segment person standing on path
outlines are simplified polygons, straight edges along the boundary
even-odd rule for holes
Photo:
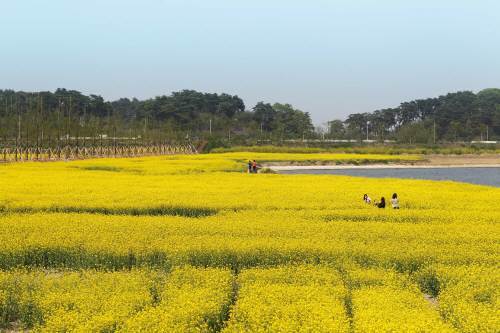
[[[248,173],[252,173],[252,162],[250,159],[248,162]]]
[[[252,166],[253,173],[257,173],[257,162],[254,160],[253,159]]]

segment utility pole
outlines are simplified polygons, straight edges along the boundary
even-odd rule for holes
[[[69,101],[68,118],[68,124],[67,141],[68,146],[70,142],[71,130],[71,120],[72,102],[72,97],[70,94]]]
[[[4,104],[5,120],[5,125],[3,133],[4,135],[4,142],[6,148],[8,145],[8,138],[10,133],[9,129],[11,129],[7,126],[10,122],[9,123],[10,115],[8,105],[8,98],[9,97],[5,96]]]
[[[34,108],[35,119],[36,125],[36,147],[38,150],[40,142],[40,140],[39,142],[40,130],[40,123],[41,119],[39,109],[40,111],[40,93],[38,93],[38,95],[36,99],[37,102],[35,107]]]
[[[59,107],[57,110],[57,148],[59,149],[61,146],[61,137],[63,129],[62,130],[63,125],[61,125],[61,109],[64,104],[64,101],[59,98]],[[64,112],[63,114],[63,122],[64,120]]]
[[[7,114],[3,115],[3,111],[0,115],[0,147],[2,147],[3,142],[1,141],[3,132],[2,123],[3,118],[1,117],[4,116],[6,121],[7,119]],[[3,97],[4,96],[0,97],[0,107],[3,107]],[[7,128],[7,126],[4,127]]]
[[[367,121],[366,124],[366,138],[367,142],[369,138],[369,131],[368,127],[369,125],[369,121]]]
[[[434,136],[433,141],[435,145],[436,143],[436,123],[434,119],[433,126],[433,138]]]
[[[209,131],[211,137],[212,134],[212,120],[210,117],[209,122]]]
[[[109,154],[110,144],[111,128],[110,113],[110,109],[108,106],[107,119],[107,141],[106,139],[107,145],[107,149],[108,149],[107,153]]]
[[[18,117],[18,134],[17,139],[18,143],[20,143],[21,137],[21,117],[19,105],[19,99],[16,95],[16,105]]]
[[[20,133],[21,122],[19,110],[17,107],[18,120],[18,126],[17,132],[16,139],[15,159],[17,162],[18,158],[18,153],[20,137],[21,134]],[[13,101],[13,97],[11,95],[10,102],[11,102],[10,105],[11,112],[14,113]],[[18,98],[16,94],[16,102]],[[17,102],[16,105],[17,106]]]
[[[60,118],[62,102],[60,97],[59,99],[58,107],[57,118],[57,131],[58,133],[57,142],[58,150],[60,147],[61,133],[61,129]]]
[[[44,120],[43,100],[43,96],[40,96],[40,113],[41,131],[41,144],[43,147],[44,135],[44,127],[45,123]]]
[[[86,128],[86,112],[87,106],[86,104],[84,105],[83,114],[82,130],[83,134],[83,147],[85,147],[86,139],[86,133],[87,135]]]
[[[486,125],[486,141],[489,141],[489,136],[488,125]]]
[[[30,94],[26,95],[26,100],[24,106],[25,114],[26,114],[25,131],[25,142],[26,146],[30,146],[30,139],[29,126],[30,120],[29,118],[31,114],[32,108],[32,99],[29,95],[33,96],[33,94]]]

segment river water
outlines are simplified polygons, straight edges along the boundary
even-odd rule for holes
[[[439,180],[445,180],[500,187],[500,168],[493,167],[489,168],[467,167],[452,167],[448,168],[405,168],[399,169],[395,168],[365,169],[346,169],[324,170],[317,169],[307,170],[292,170],[280,171],[281,174],[300,174],[341,175],[380,178],[405,178],[416,179]]]

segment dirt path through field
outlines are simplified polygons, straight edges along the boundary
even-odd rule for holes
[[[426,294],[424,294],[424,299],[430,303],[433,307],[438,307],[439,305],[438,300],[434,297],[430,295]]]

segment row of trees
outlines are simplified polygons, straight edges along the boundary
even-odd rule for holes
[[[398,107],[378,110],[370,113],[364,113],[350,114],[346,121],[336,120],[328,122],[328,134],[335,138],[349,138],[382,140],[391,139],[406,143],[430,143],[446,141],[450,142],[478,140],[498,140],[500,136],[500,89],[485,89],[476,94],[468,91],[452,93],[435,98],[422,99],[401,103]]]
[[[326,134],[314,129],[310,115],[287,104],[259,102],[248,111],[242,99],[235,95],[208,93],[186,90],[145,100],[123,98],[115,101],[105,101],[101,96],[84,94],[73,90],[59,89],[53,92],[30,93],[8,90],[0,90],[0,146],[52,146],[93,144],[114,141],[144,144],[167,141],[178,141],[194,138],[205,140],[209,138],[239,143],[252,142],[265,139],[274,141],[320,137],[336,139],[368,139],[381,141],[389,139],[404,143],[428,143],[448,141],[495,140],[500,139],[500,89],[486,89],[476,94],[467,91],[447,94],[436,98],[421,99],[402,103],[397,107],[349,115],[345,121],[335,120],[328,122]]]
[[[144,144],[163,141],[178,141],[193,138],[205,139],[214,138],[223,138],[230,140],[250,138],[257,139],[285,139],[309,136],[313,131],[312,121],[308,113],[295,109],[289,104],[268,104],[260,102],[250,110],[246,110],[244,102],[239,97],[226,94],[215,94],[186,90],[145,100],[123,98],[118,100],[109,102],[96,95],[86,95],[74,90],[59,89],[53,92],[44,92],[30,93],[8,90],[0,90],[0,145],[20,146],[52,146],[92,144],[114,141]]]

